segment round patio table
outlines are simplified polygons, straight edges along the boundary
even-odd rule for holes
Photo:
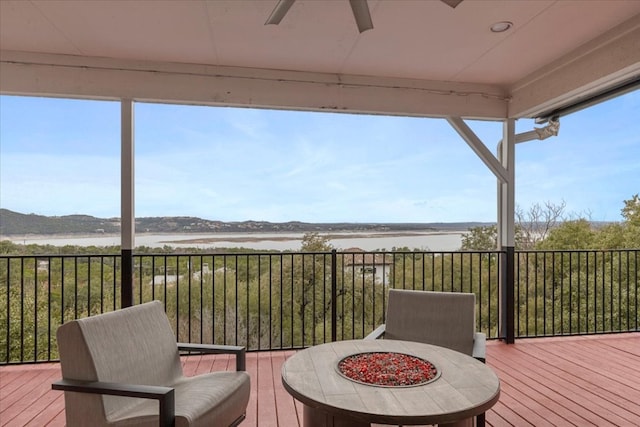
[[[500,381],[491,368],[479,361],[462,353],[441,347],[415,342],[378,339],[341,341],[314,346],[298,352],[285,361],[282,367],[282,382],[286,390],[304,405],[303,413],[304,427],[365,427],[372,423],[402,425],[420,425],[431,424],[463,426],[471,424],[474,416],[484,413],[498,401],[500,392]],[[440,374],[434,381],[421,385],[406,387],[383,387],[355,382],[339,374],[337,367],[338,362],[347,356],[367,352],[391,352],[407,354],[429,361],[437,368]]]

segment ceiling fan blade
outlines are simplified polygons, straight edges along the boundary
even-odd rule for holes
[[[284,17],[290,8],[293,4],[295,0],[280,0],[265,23],[265,25],[273,24],[278,25]]]
[[[440,0],[444,3],[453,8],[455,8],[464,0]]]
[[[360,33],[373,28],[373,26],[367,0],[349,0],[358,29]],[[273,24],[278,25],[287,13],[295,1],[296,0],[279,0],[276,6],[265,23],[265,25]]]
[[[368,5],[366,0],[349,0],[358,29],[360,33],[368,30],[373,29],[373,25]]]

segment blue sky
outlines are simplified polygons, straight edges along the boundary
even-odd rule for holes
[[[432,119],[168,105],[136,103],[135,107],[136,195],[136,216],[191,216],[229,221],[244,220],[327,222],[441,222],[496,221],[496,179],[445,120]],[[118,102],[0,96],[0,207],[20,212],[47,215],[87,214],[99,217],[120,216],[120,114]],[[624,201],[640,191],[640,90],[562,118],[559,136],[516,146],[516,204],[525,210],[535,203],[566,203],[567,214],[585,215],[594,220],[618,221]],[[490,122],[468,122],[493,153],[501,135],[501,123]],[[536,126],[530,119],[517,121],[517,132],[526,132]]]

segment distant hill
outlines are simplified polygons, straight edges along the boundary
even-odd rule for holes
[[[275,223],[264,221],[250,221],[228,222],[210,220],[194,217],[181,216],[177,217],[145,217],[136,219],[136,231],[140,233],[175,233],[256,232],[299,232],[372,231],[457,231],[466,230],[471,227],[489,224],[480,222],[458,223],[308,223],[295,221],[282,223]],[[31,214],[24,214],[0,208],[0,235],[8,236],[15,235],[36,234],[41,235],[64,234],[120,233],[120,218],[98,218],[86,215],[46,216]]]
[[[52,216],[51,217],[33,214],[24,214],[4,209],[0,209],[0,235],[33,234],[60,234],[93,233],[97,232],[106,233],[120,233],[120,222],[119,218],[103,219],[85,215]]]

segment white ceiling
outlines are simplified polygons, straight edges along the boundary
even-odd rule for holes
[[[595,0],[466,0],[454,9],[437,0],[368,0],[374,29],[359,34],[348,1],[297,0],[279,25],[264,25],[278,0],[101,1],[4,0],[0,1],[0,91],[8,93],[145,99],[154,101],[340,110],[421,115],[464,115],[490,118],[534,116],[640,76],[640,0]],[[513,29],[499,35],[488,30],[491,24],[504,20],[513,22]]]

